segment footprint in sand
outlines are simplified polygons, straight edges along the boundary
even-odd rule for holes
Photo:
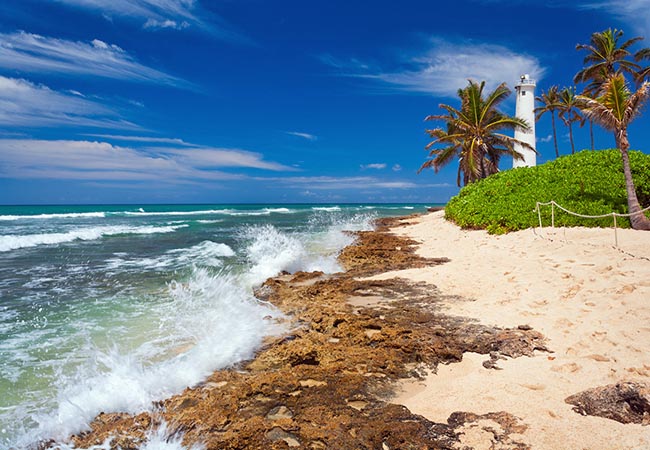
[[[593,354],[586,356],[588,358],[598,362],[607,362],[611,361],[610,358],[608,358],[602,355],[596,354]]]
[[[637,288],[633,285],[625,285],[616,291],[617,294],[628,294],[634,292],[636,289]]]
[[[610,265],[609,265],[605,267],[597,270],[599,273],[603,274],[607,274],[607,273],[612,271],[613,269],[614,268]]]
[[[568,327],[573,327],[575,324],[567,319],[566,318],[562,318],[555,321],[555,326],[559,328]]]
[[[548,300],[544,299],[542,300],[535,301],[527,305],[531,308],[540,308],[545,306],[549,304]]]
[[[564,295],[562,295],[561,299],[566,300],[575,297],[580,291],[582,287],[581,284],[576,284],[568,289]]]
[[[650,366],[644,364],[643,367],[635,368],[633,367],[624,369],[628,372],[639,376],[646,377],[650,377]]]
[[[551,370],[555,372],[562,373],[574,373],[578,371],[582,368],[581,366],[577,364],[572,362],[573,363],[568,363],[560,365],[556,365],[551,367]]]

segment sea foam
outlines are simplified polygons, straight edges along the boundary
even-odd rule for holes
[[[49,414],[31,414],[32,420],[39,425],[17,445],[26,445],[41,438],[64,439],[71,434],[87,428],[92,419],[102,411],[121,411],[136,413],[150,409],[153,402],[181,392],[185,387],[197,384],[216,370],[251,357],[266,335],[280,333],[283,329],[276,320],[282,316],[277,310],[256,300],[248,289],[244,288],[234,275],[226,273],[210,274],[206,269],[196,269],[189,282],[169,284],[167,302],[158,306],[159,328],[165,335],[158,340],[165,345],[144,344],[139,348],[129,352],[114,347],[106,350],[89,347],[85,360],[72,375],[62,376],[59,382],[56,406]]]
[[[128,234],[142,234],[169,233],[181,228],[187,227],[187,225],[179,225],[175,226],[103,226],[75,229],[67,232],[21,235],[0,235],[0,252],[4,252],[17,249],[42,245],[49,245],[58,244],[80,240],[84,241],[100,239],[105,236]]]
[[[90,212],[86,213],[55,213],[49,214],[27,215],[0,215],[0,221],[32,220],[64,219],[75,218],[104,218],[106,214],[103,212]]]

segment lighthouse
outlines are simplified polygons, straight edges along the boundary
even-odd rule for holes
[[[534,149],[536,144],[535,131],[535,116],[534,112],[535,104],[535,97],[534,93],[536,85],[535,81],[531,79],[528,74],[520,76],[520,82],[515,86],[516,96],[516,117],[525,120],[530,127],[527,131],[522,129],[516,128],[514,134],[514,139],[527,143]],[[515,143],[514,149],[525,157],[523,160],[513,159],[513,168],[535,166],[536,164],[536,152]]]

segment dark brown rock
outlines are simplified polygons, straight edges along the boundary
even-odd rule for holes
[[[650,424],[650,386],[646,383],[626,382],[618,383],[594,388],[573,395],[565,399],[566,402],[576,406],[572,409],[579,414],[602,417],[624,423]]]
[[[346,449],[426,449],[449,448],[459,441],[455,430],[461,423],[435,424],[401,406],[387,403],[393,381],[400,378],[421,376],[423,367],[435,370],[437,364],[461,361],[464,352],[468,351],[491,355],[491,359],[532,355],[533,351],[545,349],[543,336],[533,330],[495,328],[440,313],[438,303],[444,297],[430,284],[411,282],[397,278],[386,280],[360,280],[355,277],[388,270],[444,263],[445,259],[424,259],[415,254],[413,241],[387,233],[386,227],[405,223],[399,219],[382,221],[380,232],[359,233],[357,243],[342,252],[341,261],[348,271],[331,276],[318,273],[285,274],[268,280],[257,291],[258,296],[274,304],[291,318],[290,334],[269,339],[253,360],[242,363],[235,368],[219,370],[203,383],[159,403],[156,412],[132,416],[124,414],[99,415],[91,425],[92,430],[71,438],[79,448],[100,444],[110,435],[115,436],[112,447],[134,448],[146,439],[146,434],[164,420],[172,434],[182,436],[185,446],[200,443],[207,449],[271,449],[292,447]]]

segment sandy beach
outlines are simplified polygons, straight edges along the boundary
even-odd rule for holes
[[[406,380],[398,384],[398,396],[391,401],[402,405],[434,422],[444,423],[455,410],[479,414],[506,411],[519,418],[526,427],[517,440],[537,449],[635,449],[650,448],[650,427],[639,424],[624,424],[609,419],[578,414],[564,401],[567,397],[585,390],[625,381],[648,382],[650,375],[650,356],[647,350],[650,339],[650,233],[630,230],[618,230],[619,249],[614,247],[613,229],[561,228],[530,229],[501,236],[492,236],[483,231],[463,230],[445,220],[443,212],[436,212],[410,220],[411,224],[393,231],[421,243],[416,252],[422,257],[449,257],[449,263],[380,274],[374,279],[388,279],[396,276],[436,285],[441,293],[460,296],[465,299],[450,298],[441,305],[445,314],[472,318],[484,325],[503,327],[530,327],[546,336],[550,353],[536,351],[533,357],[505,358],[497,362],[498,370],[482,367],[487,355],[464,353],[462,362],[439,366],[436,374],[430,373],[424,381]],[[462,430],[461,444],[473,449],[512,448],[496,440],[494,431],[499,425],[484,419]]]
[[[137,449],[151,437],[151,430],[162,429],[188,448],[196,444],[208,449],[270,449],[295,448],[351,450],[363,449],[645,449],[650,447],[649,394],[650,359],[645,348],[650,340],[650,308],[647,303],[650,280],[650,233],[618,230],[619,249],[614,247],[613,229],[532,229],[500,236],[457,228],[439,213],[377,220],[377,231],[356,232],[357,240],[338,255],[344,271],[328,275],[321,272],[286,273],[270,278],[254,293],[286,314],[288,332],[268,339],[253,359],[217,371],[203,381],[137,415],[121,413],[99,414],[86,431],[69,438],[80,449],[111,441],[112,448]],[[579,393],[571,405],[564,400]]]

